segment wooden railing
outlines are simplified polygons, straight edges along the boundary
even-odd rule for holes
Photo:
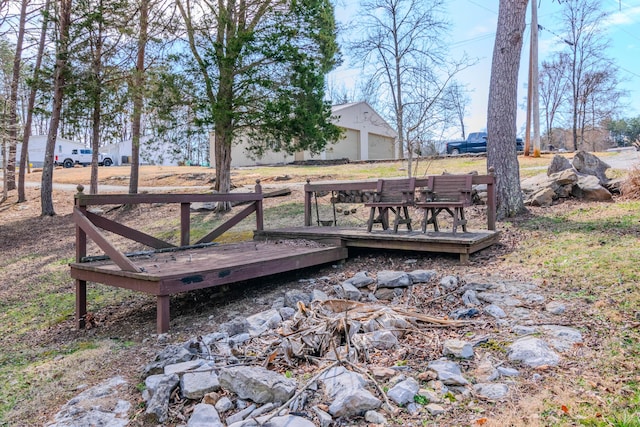
[[[256,212],[256,230],[263,230],[263,195],[259,179],[255,187],[255,193],[221,193],[199,194],[112,194],[90,195],[83,193],[83,186],[78,186],[78,192],[75,197],[73,217],[76,227],[76,262],[83,262],[86,256],[87,244],[87,237],[91,238],[104,252],[111,259],[124,271],[139,271],[138,267],[129,260],[127,256],[115,247],[100,230],[106,230],[155,249],[181,248],[211,242],[252,213]],[[135,205],[153,203],[172,204],[180,204],[180,245],[177,246],[89,211],[88,206],[113,205]],[[192,245],[190,241],[191,218],[190,214],[191,202],[212,202],[249,203],[244,209],[200,239]]]
[[[312,212],[313,196],[315,192],[319,193],[349,191],[375,192],[377,185],[377,180],[365,181],[360,181],[316,183],[312,184],[309,179],[304,187],[305,226],[312,226]],[[487,184],[487,229],[494,231],[496,228],[496,205],[495,176],[491,172],[487,175],[473,175],[472,182],[473,185],[483,184]],[[421,187],[428,187],[429,177],[422,177],[415,180],[416,192]]]

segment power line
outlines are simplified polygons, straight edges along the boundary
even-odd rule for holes
[[[451,43],[449,47],[457,47],[466,44],[494,37],[496,33],[487,33],[476,37]]]
[[[492,13],[496,15],[498,14],[496,11],[489,8],[488,8],[482,4],[476,2],[472,0],[467,0],[468,2],[477,6]]]

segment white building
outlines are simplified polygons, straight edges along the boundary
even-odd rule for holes
[[[247,149],[249,141],[244,137],[232,147],[231,159],[231,165],[235,167],[274,164],[286,164],[294,161],[315,160],[330,160],[346,158],[350,160],[374,160],[393,159],[397,158],[396,141],[397,133],[367,102],[358,102],[332,106],[332,116],[336,117],[333,123],[342,128],[344,132],[342,139],[333,144],[328,144],[323,152],[317,155],[313,155],[307,151],[296,153],[292,155],[280,152],[267,152],[262,157],[256,158]],[[211,156],[215,154],[213,138],[211,138]],[[215,164],[213,157],[210,164]]]
[[[173,166],[178,165],[178,159],[181,155],[176,155],[169,144],[160,143],[156,143],[150,146],[148,137],[142,137],[140,148],[140,164],[148,164],[168,166]],[[114,161],[114,165],[119,165],[130,164],[132,153],[132,139],[113,144],[109,144],[101,147],[100,152],[106,154]]]

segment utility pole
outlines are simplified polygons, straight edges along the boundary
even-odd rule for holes
[[[538,61],[538,32],[537,9],[537,4],[536,0],[532,0],[531,5],[531,25],[530,48],[529,64],[528,87],[525,140],[524,155],[529,156],[531,149],[531,129],[533,126],[533,157],[540,157],[540,126],[539,103],[539,84]]]
[[[531,40],[531,83],[532,107],[533,129],[533,157],[540,157],[540,124],[539,101],[539,84],[538,61],[538,31],[537,8],[537,0],[532,0],[531,5],[532,5]]]
[[[524,156],[529,156],[531,152],[531,123],[533,88],[532,75],[533,53],[533,38],[531,35],[530,40],[530,50],[529,61],[527,91],[526,121],[525,134]],[[531,0],[534,2],[536,0]],[[531,31],[533,32],[533,28]]]
[[[530,49],[527,104],[525,144],[524,151],[525,156],[529,156],[531,144],[531,127],[533,127],[533,157],[540,157],[540,133],[539,98],[538,50],[538,32],[537,9],[537,4],[536,0],[532,0],[531,5],[531,26]],[[533,126],[530,125],[533,121]]]

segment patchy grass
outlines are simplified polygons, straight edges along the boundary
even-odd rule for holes
[[[640,225],[640,201],[625,201],[614,203],[597,203],[570,206],[557,212],[544,212],[519,223],[519,227],[529,236],[518,249],[507,257],[507,262],[531,267],[558,299],[575,302],[582,307],[575,320],[590,337],[589,345],[597,356],[586,360],[584,366],[559,373],[563,380],[557,383],[553,398],[540,393],[529,399],[529,404],[537,403],[540,407],[524,409],[530,413],[538,413],[535,425],[640,426],[640,377],[637,367],[640,362],[640,274],[638,270]]]

